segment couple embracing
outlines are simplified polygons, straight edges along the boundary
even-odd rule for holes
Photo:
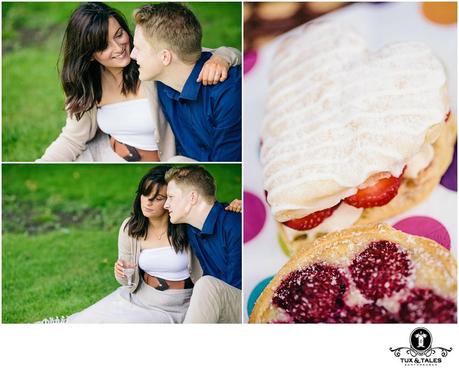
[[[227,207],[216,201],[216,185],[214,179],[206,169],[197,165],[174,167],[162,165],[153,168],[141,179],[132,207],[131,216],[124,221],[120,227],[118,243],[118,260],[114,266],[115,279],[122,285],[112,293],[86,309],[63,319],[49,319],[42,322],[93,323],[241,323],[241,201],[235,200]],[[128,266],[132,271],[132,275],[127,273]]]
[[[201,26],[194,14],[186,7],[177,3],[165,3],[143,6],[133,14],[136,25],[134,37],[130,32],[126,21],[121,13],[103,3],[87,3],[79,6],[73,13],[67,27],[62,47],[63,63],[60,77],[65,94],[65,106],[67,113],[67,121],[60,135],[46,150],[38,162],[65,161],[93,162],[158,161],[180,162],[185,161],[216,161],[241,162],[241,57],[238,50],[224,47],[214,50],[201,48],[202,31]]]

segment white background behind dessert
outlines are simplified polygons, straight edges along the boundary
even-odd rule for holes
[[[255,65],[244,75],[244,99],[243,103],[244,139],[245,228],[244,265],[243,263],[244,317],[246,321],[256,298],[270,279],[288,259],[278,243],[276,224],[264,200],[263,179],[259,157],[260,137],[271,63],[279,43],[285,38],[287,33],[257,51]],[[447,73],[450,104],[453,114],[457,117],[457,25],[443,26],[429,22],[421,13],[420,4],[414,3],[391,3],[378,5],[372,4],[353,4],[322,17],[351,25],[366,39],[369,50],[376,50],[388,43],[404,41],[420,41],[426,43],[444,64]],[[438,221],[443,226],[449,235],[453,254],[457,257],[457,197],[456,192],[439,185],[425,202],[406,212],[387,221],[391,224],[395,224],[401,220],[418,216],[424,216]],[[265,220],[258,214],[264,210],[267,214]],[[293,29],[288,34],[299,32],[299,29]]]

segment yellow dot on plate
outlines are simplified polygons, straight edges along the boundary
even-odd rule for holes
[[[422,11],[425,17],[429,20],[435,23],[444,25],[453,24],[457,23],[457,2],[423,2],[422,5]]]

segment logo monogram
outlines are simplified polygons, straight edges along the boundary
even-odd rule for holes
[[[452,349],[453,348],[436,347],[432,347],[432,335],[428,329],[423,327],[414,329],[411,333],[409,339],[410,347],[389,348],[390,351],[394,353],[395,357],[400,358],[401,362],[405,364],[409,363],[415,365],[423,366],[428,364],[431,365],[436,365],[442,363],[442,358],[445,358]]]

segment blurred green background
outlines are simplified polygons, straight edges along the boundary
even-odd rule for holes
[[[2,45],[3,57],[2,61],[3,81],[2,89],[3,153],[3,161],[33,161],[41,156],[50,143],[56,139],[65,122],[64,97],[58,76],[57,67],[62,39],[67,22],[72,12],[80,3],[64,2],[60,3],[42,2],[31,3],[23,2],[2,2]],[[203,46],[214,48],[225,45],[241,49],[241,3],[234,3],[185,3],[197,16],[203,27]],[[128,21],[131,30],[133,30],[132,11],[146,2],[106,2],[111,6],[121,11]]]
[[[87,164],[4,164],[2,169],[3,179],[2,217],[3,221],[2,258],[2,323],[27,323],[54,316],[68,315],[81,310],[109,294],[119,286],[113,275],[113,265],[117,258],[117,240],[119,228],[123,220],[129,215],[139,180],[153,166],[149,164]],[[217,199],[223,203],[242,197],[241,176],[241,166],[236,164],[218,165],[204,165],[215,178],[217,183]]]

